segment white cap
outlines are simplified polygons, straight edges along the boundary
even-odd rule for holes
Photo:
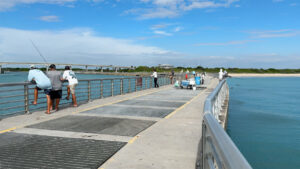
[[[35,68],[35,65],[31,64],[33,65],[30,65],[30,68]]]

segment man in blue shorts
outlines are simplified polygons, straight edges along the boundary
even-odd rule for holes
[[[36,86],[34,90],[34,101],[32,102],[35,106],[37,104],[38,94],[38,90],[42,90],[43,88],[45,95],[46,93],[47,101],[47,112],[45,113],[50,113],[50,104],[51,100],[50,98],[50,94],[52,87],[50,79],[40,70],[38,69],[33,65],[32,66],[31,64],[30,69],[28,76],[28,81],[37,83],[36,84]]]

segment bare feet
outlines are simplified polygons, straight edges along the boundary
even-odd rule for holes
[[[45,114],[52,114],[50,112],[46,111]]]
[[[77,103],[76,106],[74,103],[74,107],[78,107]]]
[[[34,101],[30,102],[34,105],[37,105],[37,102]]]

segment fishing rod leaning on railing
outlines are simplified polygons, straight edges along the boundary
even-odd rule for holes
[[[98,99],[134,92],[147,89],[154,88],[153,77],[142,77],[136,76],[138,77],[118,78],[92,79],[83,80],[79,80],[79,83],[76,88],[76,95],[78,103],[93,101],[91,100]],[[38,104],[36,105],[30,104],[34,99],[33,93],[35,86],[35,84],[28,82],[23,82],[19,83],[0,83],[0,118],[6,116],[26,113],[33,112],[39,110],[45,109],[46,105],[46,98],[43,91],[39,91]],[[160,86],[167,85],[171,83],[169,78],[164,76],[158,77],[158,82]],[[67,106],[72,102],[65,99],[66,93],[66,82],[63,86],[63,92],[64,94],[61,100],[61,105]]]
[[[201,150],[202,157],[201,162],[201,169],[252,169],[247,161],[227,134],[220,124],[219,116],[221,115],[221,111],[224,100],[228,91],[228,87],[225,78],[218,85],[215,89],[206,99],[204,107],[204,114],[202,126],[202,137]]]

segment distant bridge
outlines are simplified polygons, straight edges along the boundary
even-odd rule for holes
[[[32,65],[45,66],[48,71],[48,67],[52,64],[54,64],[58,66],[62,66],[81,67],[85,67],[86,71],[88,71],[88,67],[95,67],[96,69],[99,68],[103,73],[103,69],[106,68],[110,68],[115,70],[116,72],[121,69],[131,69],[134,67],[125,66],[107,65],[100,65],[92,64],[94,65],[86,64],[76,64],[58,63],[45,63],[27,62],[0,62],[0,73],[3,73],[2,66],[5,65]]]

